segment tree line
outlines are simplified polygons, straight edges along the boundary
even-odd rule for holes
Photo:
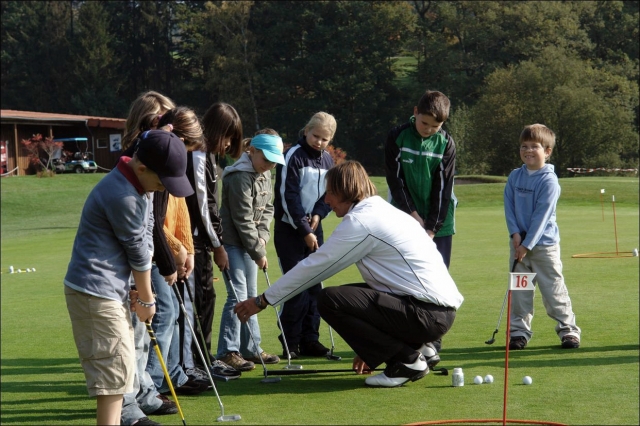
[[[556,131],[557,146],[551,160],[560,176],[568,175],[567,167],[638,167],[639,1],[138,1],[2,1],[1,108],[116,117],[127,117],[129,103],[145,90],[157,90],[202,114],[212,102],[223,101],[234,105],[243,119],[245,135],[267,126],[277,130],[288,144],[294,142],[310,115],[322,109],[335,115],[339,126],[333,143],[352,158],[361,161],[371,174],[383,174],[383,144],[390,128],[408,120],[414,106],[425,89],[438,90],[450,97],[453,109],[445,126],[458,144],[458,173],[505,175],[519,164],[517,141],[523,125],[541,122]]]

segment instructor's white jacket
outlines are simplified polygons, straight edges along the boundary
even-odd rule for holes
[[[379,291],[403,296],[409,295],[423,301],[446,307],[458,309],[464,300],[451,277],[435,244],[415,219],[390,204],[377,195],[361,201],[351,208],[326,242],[316,251],[300,262],[264,292],[271,306],[281,304],[309,287],[334,275],[352,264],[356,264],[365,282],[372,288]]]

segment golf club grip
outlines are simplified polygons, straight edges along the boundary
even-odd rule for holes
[[[312,369],[299,369],[301,370],[293,369],[286,369],[282,370],[267,370],[267,375],[270,376],[293,375],[315,374],[322,373],[355,373],[355,370],[351,369],[328,369],[324,370]]]

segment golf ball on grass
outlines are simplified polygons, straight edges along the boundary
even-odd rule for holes
[[[483,383],[483,378],[480,376],[475,376],[474,378],[474,382],[477,386],[478,385]]]
[[[486,375],[484,378],[484,382],[487,383],[493,383],[494,380],[492,375]]]
[[[531,385],[532,383],[532,378],[529,376],[525,376],[523,379],[523,384],[526,385]]]
[[[632,252],[633,256],[636,257],[639,255],[638,250],[637,248],[634,248]]]

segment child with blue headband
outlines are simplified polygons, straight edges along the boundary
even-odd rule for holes
[[[280,361],[278,356],[265,353],[260,347],[260,331],[257,318],[250,320],[248,324],[255,342],[234,313],[233,308],[238,301],[257,296],[257,282],[258,268],[262,269],[267,268],[266,245],[270,238],[269,226],[273,217],[271,170],[278,164],[284,164],[283,143],[279,135],[273,129],[265,129],[258,132],[253,138],[244,140],[248,148],[234,164],[225,168],[223,174],[221,218],[223,230],[222,234],[228,256],[230,281],[224,276],[228,295],[222,313],[219,336],[217,358],[240,371],[249,371],[255,368],[255,362],[261,362],[260,357],[265,364],[274,364]]]

